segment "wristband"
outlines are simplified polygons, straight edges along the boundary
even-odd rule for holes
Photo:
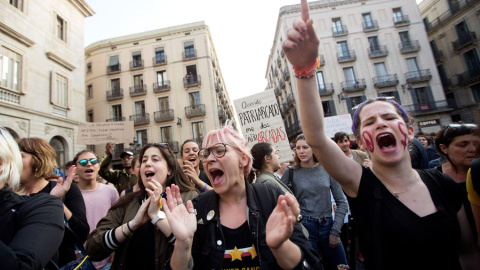
[[[296,77],[299,76],[303,76],[310,75],[315,71],[316,67],[318,64],[318,58],[316,58],[314,62],[311,66],[304,70],[300,71],[296,70],[295,66],[294,68],[293,66],[293,70]]]
[[[303,76],[299,75],[295,75],[296,78],[301,79],[309,79],[314,77],[315,76],[314,74],[310,74],[310,75]]]
[[[206,182],[205,184],[201,191],[202,192],[206,191],[207,187],[207,186]]]
[[[129,231],[132,233],[135,231],[131,229],[129,225],[129,222],[126,223],[126,224]]]
[[[128,238],[128,236],[125,232],[124,229],[124,225],[122,225],[121,228],[122,234],[126,237],[124,238]],[[127,225],[128,227],[128,222]]]

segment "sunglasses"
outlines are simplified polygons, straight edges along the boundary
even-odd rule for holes
[[[475,124],[461,124],[451,123],[453,124],[449,124],[443,133],[443,136],[445,136],[445,135],[450,128],[452,128],[453,129],[463,127],[461,126],[468,128],[477,128],[477,125]]]
[[[89,161],[91,165],[94,165],[98,163],[98,159],[97,158],[93,158],[89,160],[85,159],[83,159],[78,161],[79,165],[83,166],[87,166],[87,165]]]

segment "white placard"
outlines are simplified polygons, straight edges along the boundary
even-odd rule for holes
[[[352,129],[352,119],[350,114],[343,114],[345,115],[340,115],[328,117],[325,117],[324,124],[325,122],[325,131],[327,135],[331,138],[333,138],[335,134],[336,133],[340,131],[346,132],[349,135],[353,133],[351,127]]]
[[[110,142],[117,143],[127,143],[131,142],[134,136],[134,126],[133,121],[121,121],[117,122],[95,122],[79,123],[77,143],[80,144],[87,144],[91,145],[98,144],[104,144]]]

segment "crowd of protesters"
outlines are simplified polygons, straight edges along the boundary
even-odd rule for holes
[[[81,241],[95,269],[354,269],[359,260],[368,269],[480,269],[480,133],[476,124],[454,123],[443,127],[433,134],[414,130],[413,120],[394,99],[382,97],[365,101],[354,110],[351,133],[339,132],[331,139],[325,133],[323,109],[314,76],[320,41],[317,37],[306,0],[301,0],[302,16],[294,21],[283,44],[285,55],[295,69],[303,131],[291,144],[293,156],[290,164],[282,162],[273,144],[262,142],[249,148],[245,139],[228,120],[223,128],[210,131],[202,141],[186,140],[182,145],[178,158],[165,143],[144,144],[138,155],[128,151],[120,153],[123,169],[112,170],[114,143],[107,143],[103,160],[89,150],[79,151],[68,165],[66,176],[56,174],[56,151],[42,138],[20,138],[15,141],[5,128],[0,127],[0,269],[58,269],[70,262],[85,259],[76,250],[75,241]]]

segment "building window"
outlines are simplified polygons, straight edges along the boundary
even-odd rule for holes
[[[143,76],[142,74],[138,74],[140,75],[136,75],[133,77],[134,83],[134,92],[136,93],[140,92],[144,92]]]
[[[370,29],[375,28],[375,26],[372,17],[370,13],[365,13],[363,14],[362,14],[364,26],[365,29]]]
[[[344,68],[343,71],[345,79],[346,82],[349,83],[354,84],[356,82],[355,73],[353,67],[347,67],[349,68]]]
[[[473,50],[467,51],[468,52],[464,53],[464,57],[467,68],[468,74],[472,77],[474,77],[480,75],[480,62],[478,58],[478,56],[476,52],[476,49],[471,49]]]
[[[166,126],[168,127],[162,127],[160,128],[161,142],[168,143],[174,142],[173,141],[173,134],[171,126]]]
[[[122,105],[112,105],[112,120],[115,121],[123,121],[122,112]]]
[[[53,137],[49,143],[55,151],[56,153],[56,161],[58,165],[59,169],[65,173],[65,165],[66,161],[65,156],[66,158],[65,151],[65,146],[62,140],[58,137]]]
[[[375,63],[374,66],[377,77],[378,83],[382,84],[386,82],[388,80],[387,71],[384,63]]]
[[[88,110],[87,115],[87,122],[94,122],[93,114],[93,110]]]
[[[135,111],[137,118],[140,117],[144,117],[146,112],[145,107],[145,102],[143,101],[137,101],[139,102],[135,102]]]
[[[92,85],[88,85],[87,88],[87,99],[89,99],[93,98],[93,89]]]
[[[66,28],[67,24],[65,20],[61,17],[57,15],[56,18],[56,34],[58,38],[64,41],[66,41]]]
[[[116,94],[120,93],[120,79],[116,78],[118,79],[112,79],[111,82],[111,87],[112,93],[118,93]]]
[[[325,93],[327,91],[325,85],[323,73],[324,72],[320,71],[316,73],[317,82],[319,90],[321,93]]]
[[[54,97],[53,102],[56,105],[63,107],[67,107],[68,105],[68,79],[62,75],[56,74],[55,79],[55,92],[53,96]]]
[[[133,68],[142,67],[143,65],[143,63],[141,53],[142,52],[138,51],[132,53],[132,66]]]
[[[137,130],[136,133],[136,141],[140,144],[140,148],[149,143],[148,142],[147,130]]]
[[[340,41],[342,42],[337,42],[337,50],[339,59],[349,59],[350,57],[350,53],[348,49],[348,46],[347,41]]]
[[[192,124],[192,128],[193,138],[196,139],[203,139],[204,137],[204,127],[203,122],[195,122],[193,123]]]
[[[110,56],[109,63],[109,72],[115,72],[120,70],[119,58],[118,55],[114,55],[116,56]]]
[[[193,42],[188,42],[184,43],[185,57],[186,58],[192,58],[196,57],[195,52],[194,46],[194,42],[192,41]]]
[[[476,103],[479,103],[480,101],[480,84],[476,84],[476,85],[471,86],[472,93],[474,97]]]
[[[408,46],[410,44],[410,40],[409,33],[408,31],[403,31],[405,32],[400,32],[399,34],[400,40],[403,46]]]
[[[169,101],[168,97],[162,97],[158,99],[159,105],[159,110],[161,111],[165,111],[170,109],[169,106]]]
[[[332,21],[332,25],[333,33],[334,35],[339,34],[343,34],[345,31],[344,26],[342,24],[341,18],[333,18]]]
[[[401,105],[401,102],[400,97],[398,93],[398,91],[387,91],[389,92],[384,92],[378,93],[378,96],[381,97],[393,97],[395,101]]]
[[[167,72],[164,70],[160,71],[158,71],[157,74],[157,79],[158,85],[159,87],[167,85]]]
[[[196,107],[196,106],[201,104],[200,95],[200,93],[198,92],[192,92],[190,93],[189,94],[189,100],[190,104],[192,107]]]
[[[351,114],[353,109],[358,105],[362,103],[362,102],[366,100],[366,96],[362,95],[364,96],[347,97],[346,100],[347,105],[349,113]]]
[[[401,8],[395,8],[391,11],[393,11],[393,17],[394,23],[400,23],[404,21],[405,21],[405,19],[402,11]]]
[[[377,36],[371,36],[373,37],[368,37],[369,47],[372,54],[376,54],[375,53],[380,51],[380,45]]]
[[[87,74],[88,73],[92,72],[92,64],[91,63],[87,63],[86,70]]]
[[[9,0],[10,4],[18,9],[22,11],[23,9],[23,0]]]
[[[165,54],[163,46],[155,49],[155,63],[157,64],[166,62]]]
[[[457,12],[460,8],[460,6],[458,0],[450,0],[446,1],[448,2],[450,10],[452,14]]]
[[[1,47],[0,54],[0,74],[1,86],[14,90],[19,91],[20,89],[21,68],[22,56],[4,47]]]
[[[329,100],[325,101],[322,101],[323,110],[324,112],[324,116],[327,117],[336,115],[336,112],[334,102],[333,100]]]

